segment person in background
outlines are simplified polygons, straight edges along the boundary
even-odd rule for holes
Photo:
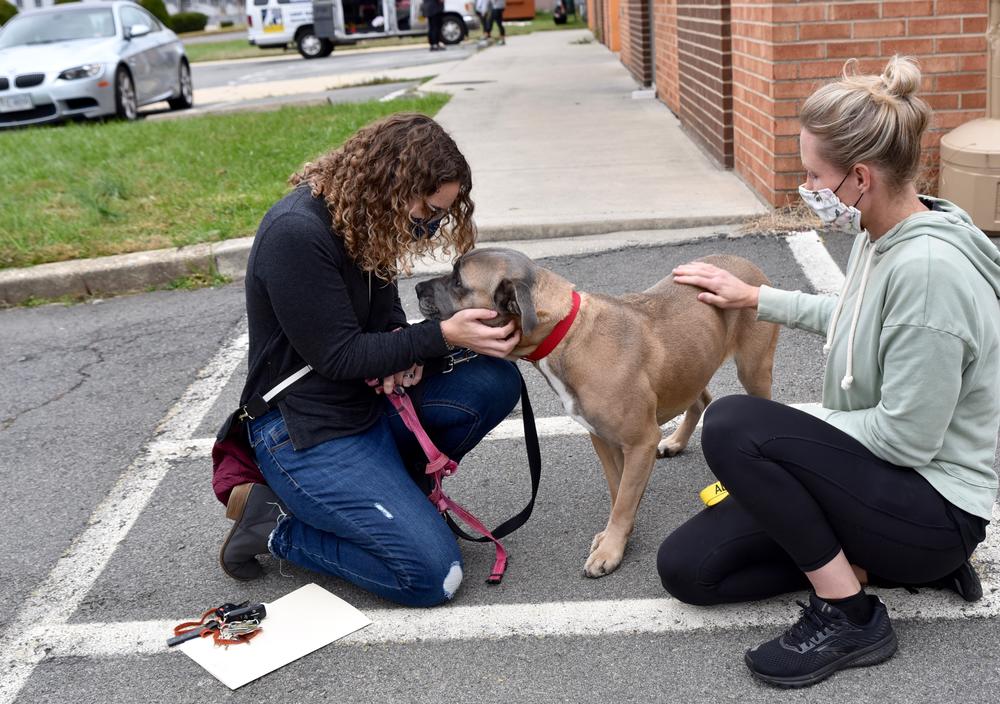
[[[567,12],[562,0],[558,0],[553,10],[553,16],[554,24],[559,25],[563,25],[567,23]]]
[[[421,13],[427,18],[429,51],[441,51],[445,49],[441,36],[444,12],[444,0],[423,0],[421,7]]]
[[[713,266],[698,262],[676,267],[673,280],[705,289],[698,299],[721,309],[756,308],[758,318],[826,335],[827,358],[821,407],[808,412],[752,396],[729,396],[712,403],[705,413],[701,445],[708,465],[731,495],[678,527],[661,545],[657,566],[664,587],[681,602],[704,605],[758,600],[805,588],[813,590],[798,622],[782,635],[748,650],[744,660],[756,678],[782,687],[807,687],[844,668],[877,664],[893,656],[898,642],[884,602],[866,593],[863,584],[947,587],[972,602],[983,594],[969,557],[984,537],[998,491],[995,458],[1000,415],[1000,251],[960,208],[945,200],[919,195],[915,185],[930,108],[916,96],[922,76],[913,60],[893,56],[881,75],[858,75],[849,61],[842,80],[823,86],[806,100],[801,111],[800,151],[806,177],[799,194],[829,230],[846,232],[856,238],[839,298],[751,286]]]
[[[490,0],[492,10],[491,13],[492,23],[497,26],[499,33],[498,45],[505,45],[505,39],[506,35],[503,23],[503,16],[506,5],[506,0]]]
[[[491,38],[492,23],[491,8],[491,0],[476,0],[474,8],[481,23],[483,34],[481,39],[489,41]]]

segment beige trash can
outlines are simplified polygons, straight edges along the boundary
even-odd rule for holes
[[[1000,236],[1000,120],[985,118],[971,121],[960,126],[942,137],[940,145],[940,196],[965,209],[979,228],[994,236]]]
[[[990,0],[986,35],[988,51],[987,62],[987,96],[986,117],[963,124],[942,137],[940,145],[940,175],[939,192],[942,197],[955,203],[967,212],[979,228],[995,236],[1000,236],[1000,0]]]

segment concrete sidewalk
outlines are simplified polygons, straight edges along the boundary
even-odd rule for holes
[[[454,97],[436,116],[455,138],[472,167],[477,220],[483,234],[495,239],[599,233],[634,229],[668,228],[732,222],[767,211],[753,193],[731,172],[715,166],[682,130],[678,119],[658,100],[631,98],[637,86],[617,57],[597,42],[581,43],[592,37],[587,30],[536,33],[509,38],[506,46],[493,46],[454,66],[423,86],[422,91],[446,91]]]
[[[656,100],[631,98],[635,84],[617,58],[598,43],[580,43],[591,35],[586,31],[559,31],[510,38],[506,47],[494,46],[454,65],[421,89],[448,92],[454,96],[438,115],[467,157],[473,170],[476,217],[482,241],[517,240],[649,230],[720,226],[766,212],[765,208],[734,174],[716,167],[681,129],[673,115]],[[215,270],[237,279],[243,275],[252,237],[219,243],[0,271],[0,305],[15,305],[27,299],[119,293],[164,285],[181,276]]]

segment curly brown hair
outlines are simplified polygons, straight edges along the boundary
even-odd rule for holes
[[[313,196],[324,198],[332,217],[334,232],[343,239],[347,252],[359,267],[388,282],[411,270],[415,258],[441,245],[445,254],[463,254],[472,248],[477,233],[472,218],[474,204],[470,197],[472,184],[470,167],[453,140],[442,127],[431,118],[418,113],[399,113],[380,120],[359,130],[341,146],[307,163],[288,180],[293,186],[308,183]],[[434,238],[413,238],[410,202],[420,199],[426,212],[431,212],[426,199],[448,182],[459,182],[459,193]]]

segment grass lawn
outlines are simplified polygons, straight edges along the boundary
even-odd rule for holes
[[[587,23],[575,15],[569,16],[565,25],[555,25],[551,13],[538,12],[533,20],[525,25],[518,21],[509,21],[505,20],[504,24],[508,36],[514,36],[533,33],[539,31],[552,31],[582,29],[587,29]],[[494,37],[498,36],[494,27]]]
[[[185,32],[178,35],[182,40],[188,38],[208,36],[223,34],[240,31],[246,31],[246,25],[241,23],[242,24],[234,24],[230,26],[191,32]]]
[[[449,100],[444,94],[426,97],[333,106],[286,108],[273,112],[202,116],[179,120],[72,124],[0,133],[0,150],[4,164],[0,179],[0,268],[12,267],[222,240],[252,235],[265,211],[287,191],[286,178],[306,161],[337,146],[361,126],[394,112],[415,111],[433,115]]]
[[[218,60],[228,60],[266,56],[278,56],[290,53],[297,54],[296,49],[291,44],[287,50],[277,49],[263,49],[248,44],[245,39],[186,45],[185,49],[191,62]],[[528,34],[538,31],[548,31],[572,29],[585,29],[587,24],[575,16],[570,17],[565,25],[557,25],[553,22],[551,13],[538,12],[531,22],[505,21],[505,27],[509,36]],[[413,36],[411,37],[391,37],[361,41],[353,46],[338,47],[332,55],[336,58],[336,50],[355,49],[426,44],[426,36]],[[473,30],[471,38],[476,39],[482,34],[482,30]]]
[[[268,56],[279,56],[288,52],[281,49],[264,49],[248,44],[247,39],[236,39],[216,42],[210,42],[185,45],[185,51],[189,61],[194,62],[248,58],[254,58]],[[298,54],[294,47],[290,47],[288,51]]]

